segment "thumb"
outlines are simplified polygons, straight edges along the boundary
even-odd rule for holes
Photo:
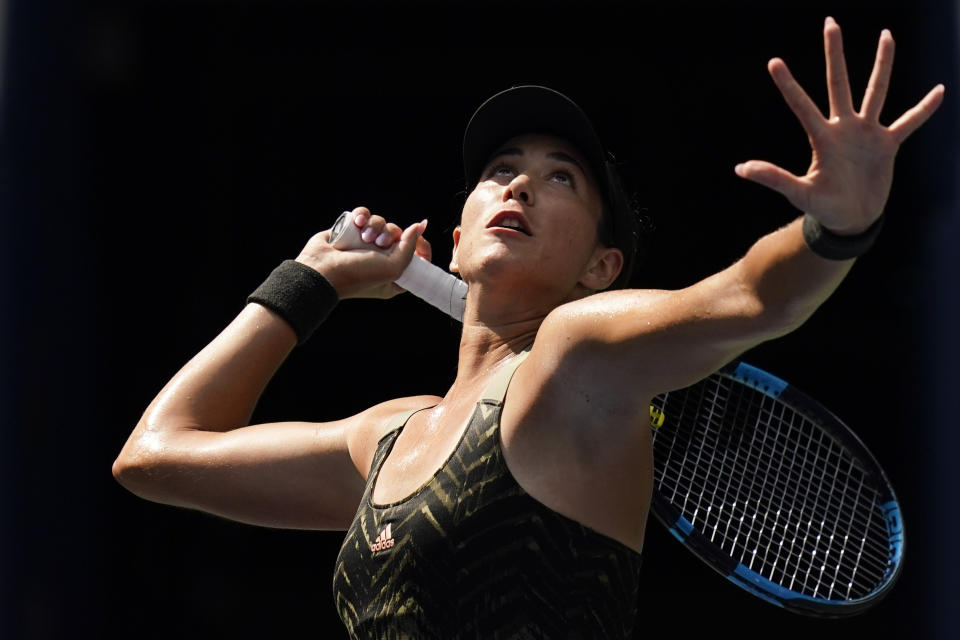
[[[396,246],[397,252],[401,257],[403,264],[406,265],[411,261],[417,248],[418,240],[422,235],[426,227],[426,218],[422,221],[411,225],[404,229]]]
[[[740,177],[762,185],[781,194],[796,207],[802,209],[806,194],[807,185],[804,180],[781,168],[769,162],[753,160],[735,166],[735,173]]]

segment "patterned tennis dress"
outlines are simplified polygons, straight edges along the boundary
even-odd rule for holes
[[[391,504],[374,504],[372,494],[381,467],[413,411],[395,417],[392,427],[378,444],[362,501],[338,556],[333,585],[336,608],[352,639],[410,640],[630,638],[636,615],[641,555],[626,546],[548,508],[525,492],[507,469],[501,446],[499,421],[510,377],[529,352],[523,352],[502,369],[478,402],[467,427],[453,453],[429,481],[407,498]]]

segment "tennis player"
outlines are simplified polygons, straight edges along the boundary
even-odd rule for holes
[[[756,159],[735,167],[737,175],[778,191],[803,213],[794,222],[758,240],[735,265],[679,291],[614,290],[627,284],[636,246],[636,221],[590,121],[569,98],[543,87],[516,87],[488,99],[473,116],[464,135],[464,163],[470,191],[455,232],[451,267],[469,286],[456,378],[444,397],[420,396],[389,400],[350,418],[326,423],[247,424],[264,387],[294,347],[308,338],[341,298],[395,296],[394,282],[415,254],[430,257],[422,222],[401,228],[361,206],[352,213],[367,249],[336,250],[324,231],[313,236],[296,259],[284,263],[256,290],[239,316],[170,381],[148,407],[113,467],[119,482],[145,498],[271,527],[347,530],[334,575],[335,605],[353,638],[625,638],[632,634],[636,615],[638,576],[652,482],[652,459],[648,409],[652,396],[696,382],[749,348],[798,328],[831,293],[879,234],[897,149],[939,106],[944,90],[941,84],[889,127],[878,123],[891,71],[894,43],[889,31],[882,33],[871,78],[858,112],[851,97],[838,25],[828,17],[824,29],[830,113],[824,116],[777,58],[768,63],[773,79],[810,138],[814,158],[806,175],[798,176]]]

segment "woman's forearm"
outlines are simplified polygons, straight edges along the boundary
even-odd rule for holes
[[[210,343],[187,363],[164,387],[148,406],[124,449],[141,437],[180,430],[226,431],[247,425],[264,388],[296,344],[296,335],[288,324],[274,313],[252,302]]]
[[[782,335],[798,327],[835,291],[852,267],[854,260],[829,260],[816,255],[806,246],[802,232],[802,217],[786,226],[759,239],[751,248],[737,266],[747,287],[754,292],[760,308],[770,323],[771,334]]]

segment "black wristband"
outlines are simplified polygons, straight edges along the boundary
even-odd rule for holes
[[[804,214],[802,229],[804,241],[810,250],[821,257],[832,260],[845,260],[855,258],[863,254],[872,247],[882,228],[884,219],[882,215],[869,227],[859,234],[846,236],[836,234],[823,227],[818,221],[808,214]]]
[[[298,338],[298,344],[303,344],[327,317],[338,301],[338,293],[323,275],[311,268],[293,260],[285,260],[270,275],[246,300],[260,304],[280,315],[294,330]]]

